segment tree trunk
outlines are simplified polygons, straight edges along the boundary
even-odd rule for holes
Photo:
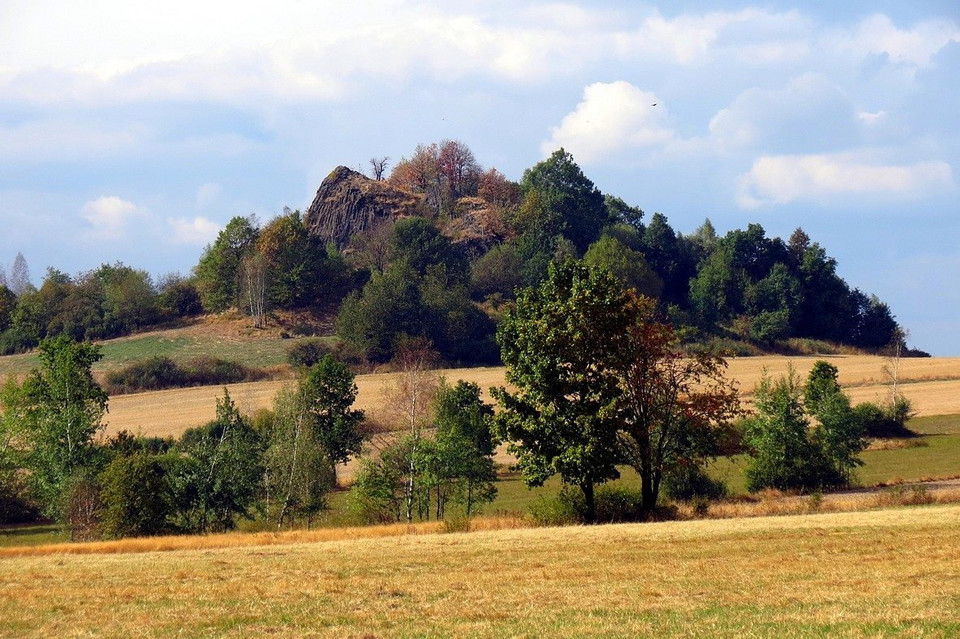
[[[590,524],[596,523],[596,509],[594,485],[592,482],[587,482],[581,485],[585,500],[585,523]]]
[[[657,498],[657,493],[653,475],[652,469],[648,467],[643,467],[640,472],[641,482],[641,510],[644,520],[652,512],[656,504]]]

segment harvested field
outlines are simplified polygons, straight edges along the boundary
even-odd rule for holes
[[[960,542],[960,506],[927,506],[873,512],[548,529],[521,529],[459,534],[428,534],[309,543],[276,544],[103,555],[58,554],[0,559],[0,635],[30,637],[66,635],[129,636],[545,636],[908,636],[945,637],[960,634],[960,555],[954,551]]]
[[[108,419],[108,434],[124,429],[149,435],[165,436],[178,434],[186,428],[204,423],[215,416],[215,399],[222,394],[222,387],[204,387],[152,392],[111,398]],[[817,357],[789,357],[769,356],[750,358],[732,358],[729,363],[729,375],[738,382],[742,393],[748,398],[765,372],[773,376],[785,373],[790,364],[800,376],[806,376],[815,361],[825,359],[838,367],[841,383],[855,402],[885,400],[890,392],[882,369],[888,363],[883,357],[841,355]],[[915,412],[920,416],[960,413],[960,358],[902,359],[900,377],[902,392],[912,401]],[[241,409],[248,412],[271,406],[273,396],[282,385],[293,382],[270,381],[229,385],[230,393]],[[392,373],[358,376],[357,381],[359,392],[356,405],[375,416],[384,412],[384,390],[394,377]],[[461,379],[478,383],[485,393],[492,386],[503,385],[503,368],[466,368],[440,371],[451,384]]]

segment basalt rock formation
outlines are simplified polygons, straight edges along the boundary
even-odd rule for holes
[[[373,180],[344,166],[339,166],[330,173],[320,186],[315,197],[304,218],[304,222],[310,232],[325,242],[332,242],[341,250],[347,246],[352,235],[371,229],[381,221],[421,214],[423,203],[422,196],[389,186],[386,182]]]

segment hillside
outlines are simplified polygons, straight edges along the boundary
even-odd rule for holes
[[[0,635],[38,637],[70,633],[109,636],[244,636],[270,634],[289,636],[662,636],[953,636],[960,632],[956,603],[960,596],[959,505],[868,512],[751,519],[398,536],[306,543],[310,532],[252,536],[244,547],[243,536],[231,535],[231,547],[123,554],[49,554],[0,558],[4,597],[0,598]],[[121,543],[100,545],[101,551],[124,550]],[[71,552],[97,551],[97,546],[78,545]]]

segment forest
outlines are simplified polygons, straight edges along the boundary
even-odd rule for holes
[[[253,216],[234,216],[205,249],[190,273],[159,276],[118,262],[71,276],[50,266],[38,287],[32,285],[26,260],[19,254],[9,276],[0,269],[0,355],[31,350],[44,338],[65,334],[77,340],[103,340],[205,313],[219,313],[235,307],[250,315],[253,326],[262,327],[276,311],[305,310],[333,320],[341,355],[348,360],[373,363],[390,361],[399,342],[408,338],[429,338],[445,362],[471,364],[499,362],[499,350],[494,340],[495,328],[520,288],[537,285],[545,279],[548,265],[573,257],[612,271],[624,285],[657,300],[658,310],[677,327],[678,337],[686,344],[774,350],[791,338],[821,340],[874,351],[903,338],[891,309],[875,296],[851,287],[838,273],[837,261],[799,227],[786,239],[768,236],[759,223],[719,235],[709,219],[688,235],[674,230],[663,213],[648,214],[614,195],[602,193],[563,149],[526,170],[519,181],[511,181],[494,168],[484,170],[464,142],[448,140],[419,147],[389,168],[389,158],[371,158],[369,179],[410,195],[417,206],[385,217],[340,242],[317,236],[301,211],[288,209],[264,223]]]

